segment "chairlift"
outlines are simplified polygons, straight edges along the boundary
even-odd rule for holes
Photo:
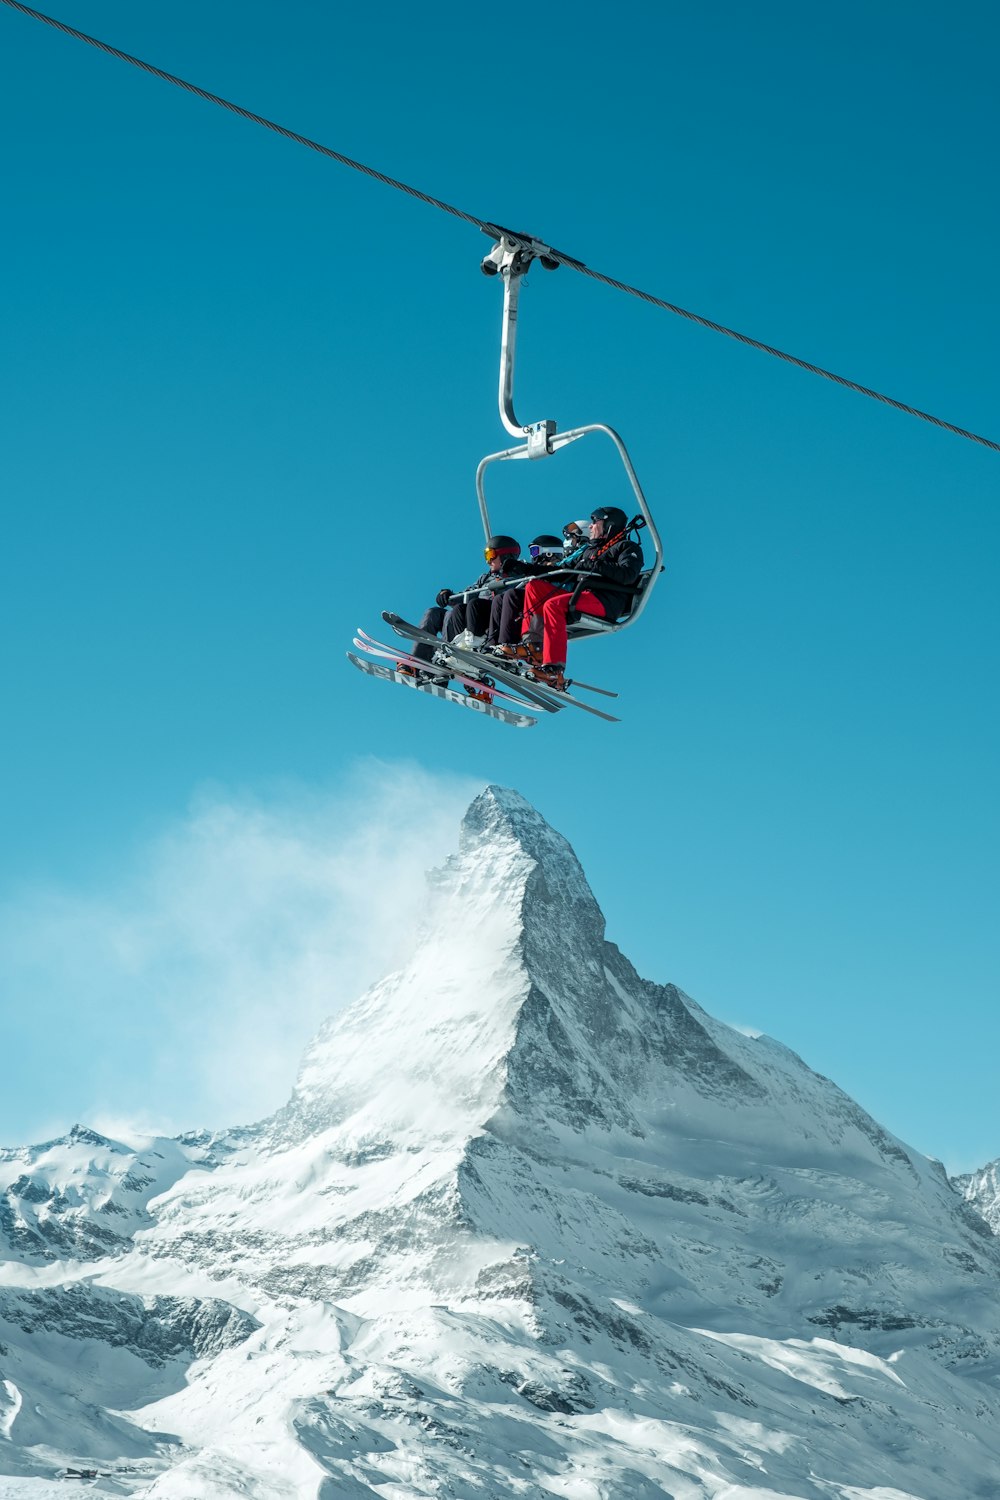
[[[663,546],[622,438],[608,425],[596,422],[559,432],[550,418],[527,426],[518,423],[513,409],[513,377],[518,299],[521,279],[536,258],[545,269],[555,269],[566,257],[528,236],[517,235],[495,226],[501,236],[481,263],[484,273],[503,277],[504,300],[499,389],[500,418],[507,432],[520,440],[517,445],[484,457],[477,468],[476,489],[486,542],[493,534],[485,492],[485,472],[492,463],[547,457],[592,433],[603,434],[614,445],[639,508],[622,534],[647,529],[655,552],[653,563],[629,586],[600,575],[600,590],[621,594],[621,607],[615,617],[598,617],[575,608],[579,596],[598,575],[584,567],[548,568],[545,579],[558,579],[570,595],[566,620],[570,640],[619,631],[634,623],[643,612],[663,565]],[[348,652],[349,661],[364,673],[410,687],[521,728],[537,724],[536,713],[557,713],[568,706],[610,722],[619,722],[614,714],[565,691],[568,687],[615,700],[617,692],[572,678],[550,681],[529,662],[482,654],[476,642],[441,641],[427,621],[416,626],[389,610],[381,616],[407,644],[405,649],[385,644],[359,629],[353,643],[362,656]],[[482,598],[478,585],[473,592]]]
[[[547,270],[555,270],[566,257],[532,237],[501,229],[500,237],[480,264],[484,274],[502,278],[504,293],[498,396],[500,419],[508,434],[521,440],[512,447],[484,456],[477,468],[476,489],[485,538],[493,534],[485,491],[485,474],[490,465],[506,461],[543,459],[591,434],[604,434],[616,448],[638,508],[631,526],[647,530],[655,552],[653,563],[644,570],[624,601],[621,616],[613,620],[571,610],[569,618],[570,639],[617,632],[635,623],[645,608],[664,564],[661,539],[621,435],[604,423],[592,423],[560,431],[550,418],[526,425],[519,422],[514,412],[513,389],[518,307],[521,282],[535,259]],[[581,580],[575,592],[579,593],[586,580]]]

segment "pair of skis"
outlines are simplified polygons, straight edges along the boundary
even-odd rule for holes
[[[567,706],[577,707],[609,722],[620,722],[617,718],[563,691],[558,691],[536,680],[524,665],[457,647],[451,642],[445,643],[389,611],[383,611],[382,618],[398,634],[413,641],[425,642],[435,648],[447,667],[447,659],[452,659],[478,680],[486,678],[502,683],[508,691],[549,712],[557,712]],[[618,697],[615,692],[571,680],[569,685],[612,698]]]
[[[391,649],[359,630],[354,642],[355,646],[368,654],[364,659],[348,651],[348,659],[358,669],[370,676],[397,683],[473,710],[519,728],[535,726],[537,719],[521,712],[501,706],[478,695],[487,691],[482,682],[463,675],[456,675],[403,651]],[[370,657],[383,658],[411,669],[413,673],[396,670]],[[466,692],[454,691],[450,682],[459,682]],[[511,697],[512,703],[520,701]]]
[[[386,610],[382,616],[399,637],[433,647],[434,660],[426,660],[383,644],[359,630],[353,644],[368,655],[366,659],[348,652],[349,661],[362,672],[431,694],[518,727],[532,727],[538,719],[522,711],[527,708],[555,713],[570,705],[610,722],[620,722],[612,715],[536,680],[519,664],[490,657],[446,643]],[[612,698],[618,694],[586,684],[573,682],[569,685]],[[370,657],[385,659],[412,669],[415,675],[393,669]],[[461,684],[465,691],[459,692],[450,687],[452,682]],[[513,704],[510,708],[496,702],[499,697]]]

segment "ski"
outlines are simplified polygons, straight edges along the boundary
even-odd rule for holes
[[[416,679],[394,671],[381,663],[362,658],[351,652],[346,652],[348,659],[356,668],[370,676],[400,684],[420,692],[424,692],[491,717],[515,727],[532,727],[538,722],[534,717],[509,710],[462,693],[454,692],[433,682],[421,682]]]
[[[397,662],[401,661],[432,677],[445,676],[477,692],[486,692],[508,700],[518,708],[533,707],[514,694],[492,685],[487,681],[456,673],[452,670],[415,656],[403,650],[393,648],[383,642],[376,640],[359,627],[352,643],[359,649],[372,655]]]
[[[614,699],[619,698],[619,692],[602,688],[595,685],[584,682],[574,676],[573,678],[568,679],[573,687]]]
[[[488,672],[507,686],[522,694],[529,702],[553,709],[571,705],[611,723],[621,722],[617,718],[564,692],[558,692],[531,678],[524,677],[501,666],[494,666],[491,658]],[[400,635],[410,639],[432,643],[461,664],[480,672],[486,671],[482,657],[441,641],[389,611],[383,611],[382,618]]]

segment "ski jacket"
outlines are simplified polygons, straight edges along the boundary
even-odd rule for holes
[[[610,582],[627,587],[636,583],[643,568],[644,558],[639,542],[626,534],[609,547],[601,541],[588,545],[578,556],[574,555],[572,566],[578,570],[598,573]],[[624,613],[630,601],[628,595],[616,589],[602,589],[598,580],[588,580],[585,585],[597,598],[605,608],[607,618],[614,619]]]
[[[491,582],[498,579],[518,578],[527,576],[531,565],[517,558],[505,557],[501,561],[501,568],[496,572],[488,570],[472,583],[466,586],[460,593],[471,593],[484,588]]]

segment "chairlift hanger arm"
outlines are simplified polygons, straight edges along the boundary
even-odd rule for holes
[[[480,263],[484,274],[501,276],[504,284],[504,296],[498,400],[501,421],[506,430],[514,437],[527,439],[528,457],[546,456],[551,450],[549,443],[556,430],[555,422],[547,419],[533,425],[524,425],[517,420],[513,404],[513,386],[519,297],[521,280],[536,259],[548,270],[556,270],[565,257],[534,237],[501,229],[497,242]]]

